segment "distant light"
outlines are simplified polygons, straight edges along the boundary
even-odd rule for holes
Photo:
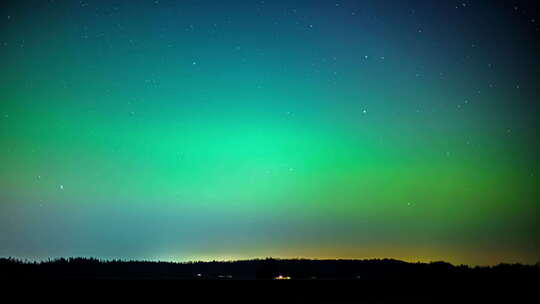
[[[273,279],[280,280],[288,280],[292,278],[290,276],[286,276],[280,275],[276,277]]]

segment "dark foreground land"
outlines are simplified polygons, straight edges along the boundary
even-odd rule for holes
[[[106,290],[121,294],[121,299],[128,297],[139,298],[139,293],[146,291],[154,295],[186,296],[204,299],[209,296],[224,302],[244,300],[253,303],[267,302],[278,303],[492,303],[536,303],[539,299],[540,265],[502,264],[491,267],[481,267],[455,266],[445,262],[413,263],[387,259],[377,260],[345,260],[267,259],[221,262],[199,262],[179,263],[132,261],[105,261],[83,258],[70,258],[37,263],[30,263],[12,259],[0,259],[0,278],[9,284],[25,286],[43,287],[48,291],[64,293],[67,289],[90,296]]]
[[[200,280],[246,280],[267,279],[318,280],[394,281],[489,280],[509,280],[536,279],[540,278],[540,265],[504,264],[487,267],[470,267],[465,265],[455,266],[445,262],[411,263],[390,259],[358,260],[320,260],[298,259],[263,259],[232,261],[193,262],[180,263],[141,261],[123,261],[119,260],[105,261],[92,258],[79,258],[59,259],[42,262],[27,262],[10,258],[0,258],[0,269],[1,279],[99,279],[126,280],[149,279]]]

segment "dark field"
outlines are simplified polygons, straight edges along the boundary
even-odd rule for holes
[[[80,294],[86,294],[90,297],[105,293],[121,297],[169,296],[179,294],[202,299],[217,298],[221,301],[236,301],[286,303],[489,303],[495,302],[518,303],[529,303],[527,299],[537,298],[537,284],[540,280],[540,265],[502,264],[491,267],[481,267],[455,266],[445,262],[413,263],[387,259],[379,260],[297,260],[267,259],[223,262],[199,262],[179,263],[132,261],[101,261],[96,259],[72,258],[36,263],[29,263],[12,259],[0,259],[0,276],[9,284],[20,285],[29,283],[44,290],[46,294],[64,293],[58,287]],[[290,277],[290,280],[276,280],[280,277]]]
[[[0,270],[4,279],[144,279],[218,280],[258,280],[279,279],[302,280],[336,280],[371,281],[418,281],[479,280],[484,281],[531,280],[540,278],[540,265],[500,264],[496,266],[474,267],[463,265],[455,266],[445,262],[411,263],[390,259],[358,260],[319,260],[297,259],[275,259],[271,258],[251,260],[172,263],[171,262],[135,261],[123,261],[117,260],[105,261],[89,258],[79,258],[59,259],[41,262],[27,262],[9,258],[0,259]]]

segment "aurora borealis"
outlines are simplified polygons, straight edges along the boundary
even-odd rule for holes
[[[409,261],[444,261],[480,265],[508,262],[534,263],[540,260],[540,140],[539,131],[540,37],[538,11],[527,1],[193,1],[50,1],[3,1],[0,8],[0,255],[39,260],[63,256],[180,261],[269,257],[342,258],[394,258]]]

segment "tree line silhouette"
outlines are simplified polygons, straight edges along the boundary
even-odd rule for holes
[[[176,263],[171,262],[108,260],[101,260],[94,258],[62,258],[38,262],[32,262],[11,258],[0,258],[0,277],[5,280],[16,279],[189,279],[193,280],[262,279],[272,279],[280,275],[289,276],[293,279],[312,280],[339,280],[388,281],[419,280],[423,281],[450,280],[527,280],[540,281],[540,262],[534,265],[512,264],[501,264],[494,266],[480,266],[472,267],[465,265],[455,266],[446,262],[412,263],[391,259],[345,260],[278,259],[273,258],[231,261],[200,261]]]

